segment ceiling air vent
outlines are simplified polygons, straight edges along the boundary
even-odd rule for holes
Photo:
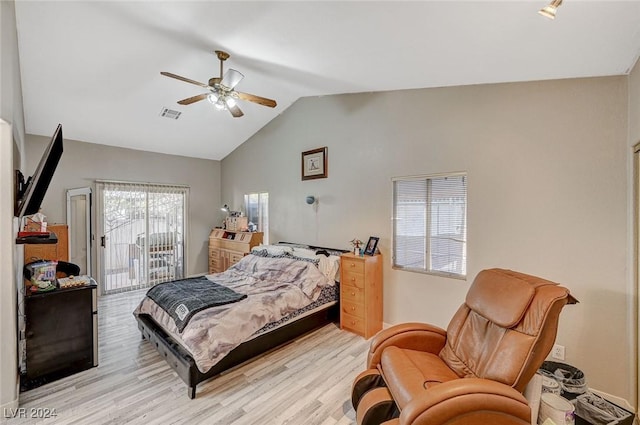
[[[169,109],[170,108],[163,107],[161,111],[160,116],[178,120],[177,119],[181,116],[181,112]]]

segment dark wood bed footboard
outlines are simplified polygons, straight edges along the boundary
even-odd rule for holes
[[[214,377],[231,368],[252,359],[257,356],[293,340],[328,323],[337,321],[339,317],[339,303],[325,309],[317,311],[302,318],[295,320],[241,344],[232,351],[206,373],[200,373],[192,357],[148,315],[144,314],[135,316],[143,337],[152,343],[156,349],[166,360],[170,366],[188,386],[188,395],[190,399],[195,398],[197,384],[207,379]]]

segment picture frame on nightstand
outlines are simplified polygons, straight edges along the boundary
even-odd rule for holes
[[[370,237],[365,247],[364,251],[364,255],[375,255],[377,247],[379,241],[379,237],[370,236]]]

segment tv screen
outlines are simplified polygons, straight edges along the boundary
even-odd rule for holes
[[[24,183],[19,181],[17,185],[16,197],[17,201],[14,213],[20,219],[26,215],[31,215],[38,212],[42,202],[63,152],[63,142],[62,127],[59,123],[33,175]],[[18,172],[19,176],[22,181],[22,175]]]

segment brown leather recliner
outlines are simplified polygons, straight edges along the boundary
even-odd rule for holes
[[[381,331],[372,339],[367,361],[367,369],[355,379],[352,389],[352,401],[359,425],[440,425],[502,425],[511,424],[530,425],[531,411],[522,392],[550,351],[555,341],[559,315],[565,304],[577,302],[567,289],[547,280],[509,270],[491,269],[479,273],[468,291],[465,302],[454,315],[446,331],[432,325],[417,323],[400,324]]]

